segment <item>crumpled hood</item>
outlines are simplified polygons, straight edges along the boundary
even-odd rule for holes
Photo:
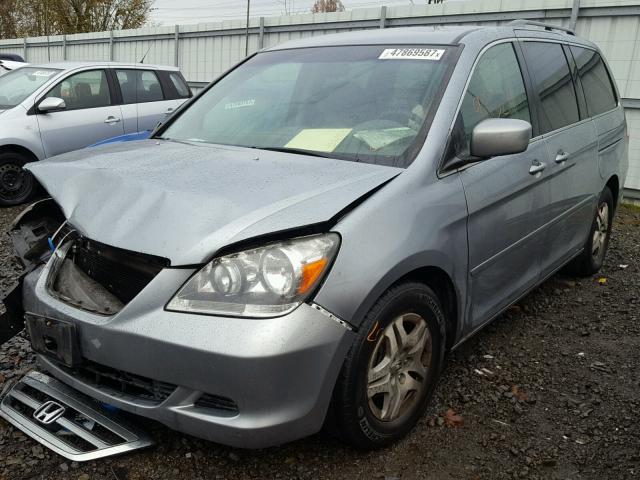
[[[168,258],[173,266],[203,263],[222,247],[252,237],[328,221],[344,208],[370,191],[404,171],[399,168],[232,147],[196,145],[166,141],[146,140],[77,151],[26,165],[60,206],[69,222],[84,236],[112,246]]]

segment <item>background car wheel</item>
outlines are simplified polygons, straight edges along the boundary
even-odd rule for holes
[[[407,282],[391,288],[376,303],[367,315],[358,332],[358,336],[344,362],[334,393],[331,411],[333,426],[345,441],[358,448],[368,449],[387,445],[405,436],[417,422],[424,411],[433,392],[443,364],[445,337],[445,317],[439,301],[431,289],[421,283]]]
[[[12,206],[21,204],[25,202],[30,198],[34,191],[36,183],[32,174],[21,167],[31,160],[18,153],[10,152],[0,154],[0,206]]]
[[[570,270],[575,273],[582,276],[589,276],[599,271],[604,261],[609,242],[612,225],[614,210],[614,202],[612,193],[608,187],[605,187],[600,196],[590,231],[582,253],[574,260],[570,266]]]

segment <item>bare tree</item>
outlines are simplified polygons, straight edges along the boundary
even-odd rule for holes
[[[345,10],[345,8],[341,0],[316,0],[312,8],[312,13],[337,12],[341,12]]]
[[[0,36],[5,38],[14,37],[79,33],[134,28],[138,28],[146,23],[151,8],[152,0],[0,0]]]

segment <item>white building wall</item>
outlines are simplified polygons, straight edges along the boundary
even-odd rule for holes
[[[245,20],[236,20],[179,26],[179,40],[176,45],[176,27],[152,27],[130,30],[49,37],[48,47],[46,37],[30,38],[26,40],[26,59],[33,63],[61,60],[110,60],[138,63],[146,53],[145,63],[174,65],[177,57],[178,64],[188,81],[201,83],[194,85],[194,90],[211,81],[245,57]],[[475,24],[496,25],[518,18],[537,20],[560,26],[568,27],[574,0],[470,0],[438,4],[358,9],[345,12],[320,14],[308,14],[250,19],[249,53],[297,38],[362,29],[381,28],[381,17],[385,17],[384,27],[411,25]],[[627,110],[630,140],[630,169],[625,187],[640,191],[640,0],[580,0],[576,33],[598,44],[607,58]],[[0,52],[25,54],[24,39],[0,40]]]

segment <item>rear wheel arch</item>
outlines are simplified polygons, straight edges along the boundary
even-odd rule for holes
[[[618,202],[620,189],[619,180],[617,174],[610,177],[605,186],[609,188],[613,196],[614,208],[614,212],[617,208]]]

